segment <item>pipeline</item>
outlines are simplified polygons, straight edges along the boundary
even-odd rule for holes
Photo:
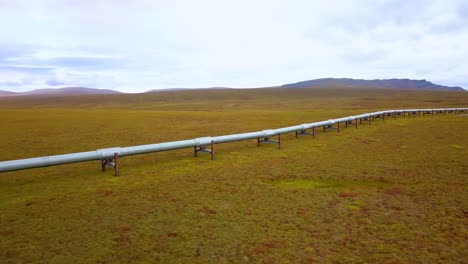
[[[268,143],[278,143],[280,146],[280,140],[270,140],[270,137],[288,133],[296,132],[296,138],[300,134],[309,134],[305,130],[321,127],[325,130],[333,128],[339,130],[340,123],[351,124],[355,124],[356,126],[364,120],[370,122],[376,118],[380,118],[384,119],[388,116],[395,118],[402,115],[406,116],[426,114],[455,113],[464,113],[468,111],[468,108],[441,108],[437,109],[414,109],[392,110],[381,111],[317,122],[275,129],[269,129],[255,132],[227,135],[212,137],[203,137],[194,139],[153,144],[125,147],[117,147],[100,149],[93,151],[74,153],[25,159],[5,161],[0,161],[0,172],[4,172],[73,163],[97,160],[102,161],[102,170],[104,171],[106,166],[112,166],[115,170],[115,175],[118,175],[117,158],[122,157],[157,152],[193,147],[197,156],[197,151],[210,152],[213,159],[214,144],[218,144],[246,140],[257,139],[259,144],[263,142]],[[211,145],[211,149],[206,148]]]

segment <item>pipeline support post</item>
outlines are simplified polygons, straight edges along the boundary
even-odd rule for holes
[[[114,176],[119,176],[119,165],[118,161],[119,157],[118,153],[114,153]]]
[[[269,143],[278,144],[278,149],[281,149],[281,134],[278,134],[278,138],[277,140],[273,140],[269,138],[271,137],[257,138],[257,147],[259,147],[261,143]]]
[[[354,123],[353,120],[345,121],[345,127],[349,127],[347,126],[349,125],[355,124],[356,129],[358,126],[358,119],[356,119],[358,118],[354,119]]]
[[[423,111],[423,116],[431,114],[432,115],[433,115],[433,111],[430,111],[427,110]]]
[[[208,149],[207,147],[209,146],[195,146],[194,149],[194,157],[198,157],[198,152],[209,153],[211,157],[211,160],[214,160],[214,142],[212,139],[210,143],[210,148]]]
[[[315,130],[313,126],[312,128],[312,132],[308,132],[305,130],[296,131],[295,133],[295,137],[298,138],[299,135],[312,135],[314,139],[315,135]]]
[[[101,160],[101,164],[102,172],[104,172],[106,171],[106,167],[112,167],[114,170],[114,176],[119,176],[119,170],[118,161],[119,157],[118,153],[114,153],[114,154],[113,158],[110,158]]]
[[[335,127],[332,125],[324,125],[323,128],[323,132],[325,133],[327,129],[333,129],[337,130],[338,133],[339,131],[339,121],[337,124],[337,127]]]
[[[368,121],[368,124],[371,125],[371,116],[367,116],[369,117],[361,118],[360,117],[359,122],[362,126],[362,121],[365,120],[363,121]]]

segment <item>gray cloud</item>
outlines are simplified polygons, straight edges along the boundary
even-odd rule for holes
[[[53,79],[51,80],[47,80],[46,83],[47,85],[52,86],[59,86],[68,85],[68,83],[66,82],[60,81]]]
[[[38,67],[18,66],[1,66],[0,64],[0,71],[20,72],[23,73],[38,75],[36,74],[42,74],[51,72],[51,71],[55,69],[52,67]]]
[[[120,68],[125,62],[122,60],[114,58],[84,57],[62,57],[51,60],[49,62],[58,67],[78,68],[97,69],[116,68]]]
[[[11,81],[0,81],[0,87],[19,87],[23,85],[25,83],[21,82],[15,81],[17,82]]]
[[[465,3],[460,4],[457,9],[457,15],[458,15],[460,19],[467,20],[468,20],[468,4],[467,2],[463,2]]]
[[[7,63],[11,63],[10,59],[12,59],[30,56],[34,52],[34,48],[32,46],[28,45],[22,45],[3,44],[0,43],[0,64]]]

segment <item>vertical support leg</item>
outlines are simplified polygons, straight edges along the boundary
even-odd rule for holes
[[[419,109],[418,114],[420,117],[421,115],[421,111]]]
[[[119,163],[118,161],[119,157],[118,153],[114,153],[114,176],[119,176]]]
[[[278,134],[278,149],[281,149],[281,134]]]
[[[337,131],[339,134],[340,130],[340,122],[338,122],[337,125]]]
[[[295,132],[295,137],[298,138],[298,131]]]
[[[211,140],[211,153],[210,151],[211,156],[211,160],[214,160],[214,142],[215,141]]]
[[[362,118],[359,118],[359,124],[362,125]]]
[[[358,119],[356,117],[355,122],[355,127],[358,128],[358,121],[357,123]]]
[[[326,129],[324,125],[323,127],[323,133],[325,133],[325,129]]]
[[[312,135],[314,139],[315,137],[315,127],[312,127]]]
[[[197,157],[198,155],[197,147],[194,147],[194,157]]]
[[[102,172],[105,172],[106,168],[106,166],[107,160],[101,160],[102,170]]]
[[[260,145],[260,138],[257,138],[257,147],[261,146]]]

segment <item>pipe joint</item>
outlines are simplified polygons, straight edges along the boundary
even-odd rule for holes
[[[210,142],[214,140],[214,138],[210,137],[200,137],[202,138],[198,138],[194,139],[198,147],[209,145],[212,143]]]
[[[115,153],[117,153],[120,157],[121,152],[121,148],[119,147],[113,147],[115,148],[110,148],[100,149],[96,150],[96,151],[102,159],[106,159],[113,158]]]
[[[263,130],[262,132],[264,133],[265,137],[268,137],[273,136],[277,134],[278,134],[275,130],[269,129],[267,130]]]

